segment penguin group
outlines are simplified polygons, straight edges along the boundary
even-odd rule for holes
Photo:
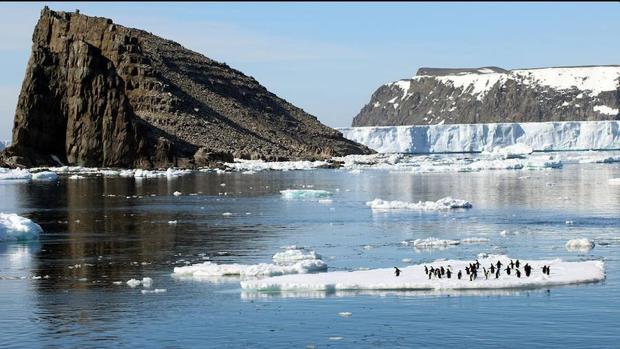
[[[487,281],[490,277],[492,278],[499,279],[503,270],[509,276],[513,274],[518,278],[532,276],[533,267],[527,263],[523,266],[519,259],[515,261],[511,260],[503,269],[504,265],[499,259],[496,263],[491,263],[488,268],[483,266],[481,271],[481,264],[477,259],[474,263],[469,263],[464,269],[469,281],[473,281],[477,279],[480,271]],[[450,279],[453,273],[451,265],[445,268],[443,266],[439,267],[428,266],[424,265],[424,270],[429,280],[434,277],[438,279],[445,277]],[[549,276],[550,274],[550,266],[544,265],[542,269],[543,274]],[[463,278],[463,274],[461,270],[458,270],[457,279],[461,280]]]

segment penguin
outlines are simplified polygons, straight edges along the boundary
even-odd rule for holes
[[[544,266],[543,265],[542,270],[543,274],[546,274],[546,268],[548,267]]]
[[[480,264],[477,258],[475,264],[476,264],[476,268],[477,270],[480,266]]]
[[[400,274],[401,272],[401,271],[398,267],[394,267],[395,269],[395,274],[397,278]]]
[[[425,270],[425,274],[428,274],[429,271],[427,266],[425,264],[424,268]]]
[[[441,265],[440,270],[441,275],[444,275],[445,274],[445,270],[443,266],[442,267]]]
[[[531,267],[526,262],[526,266],[525,264],[524,268],[526,276],[527,277],[529,277],[531,272]]]
[[[550,266],[547,266],[546,271],[546,272],[549,277],[550,273]]]
[[[517,269],[516,271],[516,275],[519,279],[521,277],[521,273],[520,270]]]
[[[495,267],[492,263],[490,267],[490,271],[493,275],[495,272]]]
[[[451,278],[452,273],[451,270],[448,269],[446,272],[446,274],[447,278]]]
[[[511,274],[511,270],[508,266],[505,270],[508,276],[509,275]]]
[[[500,275],[500,269],[497,269],[496,273],[495,274],[495,278],[498,279]]]
[[[518,269],[520,265],[520,261],[517,259],[515,263],[515,264]]]
[[[484,267],[483,266],[483,271],[485,276],[485,280],[486,278],[488,281],[488,277],[489,273],[488,270]]]
[[[469,267],[465,267],[466,274],[469,275],[470,274],[470,270]]]
[[[497,268],[500,269],[502,265],[502,263],[498,260],[496,264]]]
[[[462,277],[462,273],[460,269],[457,275],[458,279],[460,280]]]
[[[514,262],[513,260],[510,260],[510,268],[514,268],[515,263]]]

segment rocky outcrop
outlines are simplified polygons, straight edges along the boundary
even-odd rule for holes
[[[620,66],[588,66],[506,70],[496,67],[489,67],[469,69],[420,68],[415,77],[383,85],[376,90],[368,103],[353,120],[353,126],[381,126],[484,123],[519,122],[619,120],[620,92],[619,88]]]
[[[273,160],[326,158],[337,155],[369,153],[368,148],[343,138],[339,132],[321,124],[317,119],[268,91],[254,79],[227,66],[184,48],[178,44],[143,31],[114,24],[110,19],[91,17],[76,13],[55,12],[45,7],[35,28],[31,55],[17,105],[12,143],[2,154],[2,158],[8,165],[37,166],[62,164],[92,166],[123,167],[189,167],[230,160],[233,156]]]

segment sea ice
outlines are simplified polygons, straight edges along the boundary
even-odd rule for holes
[[[274,264],[264,263],[251,265],[241,264],[219,264],[209,261],[192,265],[174,268],[173,275],[177,277],[189,277],[200,280],[208,280],[213,277],[232,276],[238,276],[244,278],[272,276],[290,274],[302,274],[320,272],[327,270],[327,264],[319,258],[322,258],[313,251],[306,252],[300,248],[294,247],[281,252],[277,253],[272,257]]]
[[[241,280],[241,286],[244,290],[265,291],[321,291],[332,292],[342,290],[422,290],[511,289],[534,288],[602,281],[605,277],[604,263],[600,261],[567,262],[559,259],[552,260],[521,260],[521,264],[529,263],[533,268],[532,274],[529,278],[522,275],[519,279],[514,272],[510,276],[503,272],[500,277],[487,279],[479,275],[476,280],[470,281],[467,277],[460,280],[454,277],[438,279],[434,278],[429,280],[424,271],[424,264],[402,267],[400,277],[395,277],[393,268],[384,268],[349,272],[341,271],[303,275],[287,275],[255,280]],[[426,266],[450,268],[453,272],[464,269],[468,264],[475,261],[451,260],[438,260]],[[484,266],[500,261],[505,265],[510,264],[510,258],[504,255],[490,255],[485,258],[479,259],[480,264]],[[549,265],[551,272],[549,276],[542,273],[541,269],[543,265]]]
[[[450,197],[445,197],[434,202],[430,201],[414,203],[399,201],[387,201],[379,199],[378,198],[365,204],[373,210],[412,210],[433,211],[455,209],[473,208],[472,204],[466,200],[454,199]]]
[[[33,180],[42,181],[56,181],[60,178],[59,177],[55,172],[49,171],[41,171],[43,172],[39,172],[32,174],[32,178]]]
[[[0,167],[0,181],[3,180],[28,180],[32,179],[32,174],[26,169],[14,169],[4,168]]]
[[[325,190],[305,189],[289,189],[280,191],[282,198],[287,199],[310,199],[325,198],[330,196],[333,194],[330,192]]]
[[[148,277],[145,277],[141,280],[133,279],[133,278],[127,281],[126,283],[129,287],[134,288],[140,285],[141,285],[146,288],[150,288],[152,286],[153,282],[152,278]]]
[[[592,241],[586,238],[576,238],[578,239],[573,239],[566,242],[565,246],[567,250],[572,251],[582,251],[586,252],[589,251],[595,247],[595,243]]]
[[[13,213],[0,213],[0,242],[5,241],[22,241],[36,239],[40,236],[38,235],[43,232],[42,228],[31,220]]]
[[[416,239],[411,242],[407,242],[406,245],[412,245],[417,249],[440,248],[460,244],[460,241],[456,240],[440,239],[433,237],[422,239]]]

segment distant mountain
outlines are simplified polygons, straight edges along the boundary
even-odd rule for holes
[[[378,88],[373,94],[370,101],[353,120],[352,126],[430,125],[434,124],[561,121],[619,120],[620,96],[619,84],[620,66],[584,66],[580,67],[560,67],[508,70],[496,67],[489,67],[465,69],[420,68],[415,77],[386,84]]]
[[[0,160],[11,166],[36,166],[62,163],[71,165],[125,167],[193,167],[236,157],[273,160],[296,159],[323,159],[338,155],[370,153],[370,149],[342,137],[339,132],[320,123],[316,118],[270,92],[253,78],[173,42],[141,30],[128,28],[115,24],[110,19],[86,16],[78,13],[56,12],[45,7],[34,30],[32,51],[17,105],[12,143],[0,156]]]

